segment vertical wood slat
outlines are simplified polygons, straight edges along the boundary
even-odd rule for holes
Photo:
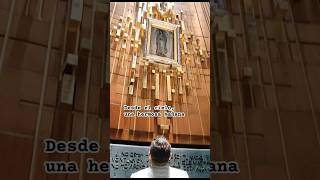
[[[160,75],[161,74],[157,73],[155,75],[155,99],[158,100],[160,99]]]
[[[253,2],[253,0],[244,0],[244,8],[245,12],[244,16],[245,20],[244,31],[247,35],[248,45],[249,46],[248,48],[249,52],[248,53],[252,56],[259,56],[259,47],[257,42],[259,42],[258,32],[257,31],[257,27],[254,9]]]
[[[40,20],[42,20],[43,8],[43,0],[41,0],[37,3],[39,4],[39,8],[37,18]]]
[[[271,53],[270,46],[268,42],[267,35],[266,26],[265,28],[266,23],[263,14],[263,12],[261,4],[262,4],[261,0],[258,1],[260,15],[261,21],[262,31],[263,35],[263,39],[266,44],[266,51],[268,67],[270,76],[271,76],[271,84],[273,93],[273,97],[275,104],[275,108],[277,117],[278,127],[279,128],[281,144],[282,148],[282,153],[284,160],[287,178],[289,180],[291,180],[291,176],[288,161],[288,157],[286,148],[285,144],[285,140],[284,135],[283,128],[281,120],[279,102],[279,100],[275,83],[274,72],[274,70],[272,66]]]
[[[249,180],[252,180],[252,174],[250,158],[249,154],[248,139],[247,134],[247,130],[246,125],[244,119],[244,115],[243,100],[241,95],[242,93],[240,83],[236,83],[238,84],[237,89],[239,97],[240,109],[240,120],[241,125],[243,128],[243,135],[242,133],[244,140],[245,147],[246,159],[247,163],[248,171]],[[238,60],[236,59],[234,60],[235,64],[235,70],[237,75],[240,76]],[[237,58],[236,49],[236,44],[234,39],[232,42],[233,49],[235,53],[235,56],[233,57]]]
[[[171,88],[171,84],[170,75],[168,75],[166,76],[167,84],[167,101],[172,101],[172,97],[171,92],[172,91]]]
[[[306,90],[307,90],[308,98],[309,105],[312,113],[312,116],[315,130],[316,138],[319,146],[320,144],[320,137],[318,121],[315,108],[314,106],[314,102],[312,96],[310,84],[308,77],[308,72],[305,66],[306,66],[306,62],[305,64],[304,59],[300,41],[298,33],[297,26],[295,22],[292,8],[291,3],[290,1],[289,4],[289,9],[291,20],[291,24],[292,22],[294,29],[293,27],[294,32],[295,42],[297,44],[298,48],[299,60],[300,66],[302,70],[305,84]],[[282,23],[284,23],[283,20]]]
[[[86,74],[86,81],[84,99],[84,106],[82,130],[82,137],[86,137],[87,133],[88,112],[88,108],[89,94],[90,85],[92,65],[93,45],[94,32],[95,28],[94,29],[95,22],[96,4],[96,0],[93,0],[92,3],[92,10],[91,21],[90,38],[91,46],[88,57],[88,62]],[[85,167],[85,162],[84,164],[85,158],[85,154],[82,153],[80,157],[80,158],[79,179],[82,180],[84,179]]]
[[[178,87],[179,95],[183,95],[183,91],[182,78],[180,77],[178,77]]]
[[[147,77],[148,75],[148,71],[147,70],[148,66],[146,65],[144,65],[143,72],[143,87],[141,88],[146,89],[147,89],[148,85]]]
[[[118,116],[117,129],[117,135],[118,135],[121,124],[122,110],[123,101],[124,97],[124,93],[126,85],[127,79],[126,80],[127,74],[129,63],[127,63],[127,65],[125,67],[125,71],[122,89],[122,91],[120,105],[120,111]],[[117,58],[116,56],[114,59],[114,61],[110,77],[110,81],[112,80],[113,70],[114,65]],[[123,18],[125,15],[125,11],[127,7],[127,3],[125,3],[125,5],[122,16]]]
[[[63,43],[62,50],[62,54],[60,62],[60,69],[62,69],[64,62],[65,57],[66,55],[67,41],[68,29],[68,25],[70,21],[68,16],[70,12],[71,1],[70,0],[67,4],[67,16],[66,16],[64,25],[65,27],[64,32]],[[61,71],[59,75],[59,81],[63,80],[62,79],[63,72]]]
[[[135,132],[136,128],[137,116],[134,117],[133,128],[133,135]],[[137,81],[136,86],[136,92],[138,90],[139,86],[139,84],[138,77],[135,77],[136,81]],[[136,95],[135,100],[135,104],[138,104],[138,93],[136,93],[135,97]],[[137,113],[137,110],[135,110],[135,113]]]
[[[12,0],[10,8],[9,17],[7,22],[6,29],[3,42],[0,56],[0,75],[2,71],[2,68],[3,64],[6,51],[7,44],[9,37],[11,26],[13,15],[15,5],[16,1],[17,0]]]
[[[35,179],[35,166],[36,162],[38,145],[39,141],[39,137],[40,127],[42,116],[44,103],[47,86],[47,82],[49,65],[51,54],[53,37],[55,24],[56,15],[58,3],[58,0],[56,0],[54,4],[53,12],[52,13],[50,27],[48,44],[47,45],[47,49],[45,61],[43,78],[42,81],[41,91],[39,108],[38,110],[36,124],[34,136],[33,147],[32,152],[32,156],[29,174],[29,180],[31,180]]]
[[[221,101],[224,102],[232,102],[231,80],[230,77],[228,61],[228,55],[226,41],[226,33],[222,32],[218,32],[217,35],[217,41],[218,47],[217,52],[218,50],[218,57],[221,59],[218,59],[219,71],[220,86],[221,96]]]
[[[247,164],[249,180],[252,180],[252,173],[249,149],[248,143],[247,130],[246,124],[244,120],[244,115],[243,100],[241,94],[242,93],[241,88],[239,83],[238,85],[239,100],[240,102],[241,124],[243,128],[243,134],[242,134],[244,139],[245,151]],[[241,25],[243,34],[242,40],[243,38],[243,45],[245,48],[245,64],[248,64],[249,58],[249,48],[247,42],[247,38],[245,22],[245,18],[243,12],[243,0],[239,0],[239,8],[241,21]],[[236,75],[237,73],[240,77],[240,70],[239,72],[240,67],[238,63],[236,65]],[[233,46],[235,49],[235,43],[233,40]]]
[[[29,14],[30,4],[30,0],[27,0],[26,2],[24,14],[26,15],[24,16],[28,16]]]

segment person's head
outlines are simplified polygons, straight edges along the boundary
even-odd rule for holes
[[[150,156],[150,160],[153,165],[159,165],[159,166],[167,164],[170,158],[171,154],[171,146],[170,144],[164,136],[158,136],[151,142],[149,154]]]

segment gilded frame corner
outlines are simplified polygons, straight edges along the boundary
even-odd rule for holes
[[[145,46],[144,47],[144,59],[146,59],[151,62],[155,62],[163,64],[175,66],[175,67],[180,66],[181,62],[180,57],[180,45],[179,38],[180,38],[179,27],[181,26],[174,24],[158,20],[157,19],[147,18],[147,23],[146,34],[144,42]],[[173,49],[174,47],[173,54],[173,58],[164,57],[156,55],[150,53],[151,35],[151,29],[152,27],[171,32],[173,32]]]

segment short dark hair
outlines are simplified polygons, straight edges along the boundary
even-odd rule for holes
[[[153,163],[160,164],[167,163],[169,160],[171,152],[171,146],[170,144],[164,136],[157,136],[151,143],[150,147],[150,151],[151,159]]]

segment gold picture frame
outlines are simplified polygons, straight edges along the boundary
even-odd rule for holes
[[[169,65],[176,67],[180,66],[180,49],[179,36],[180,38],[179,29],[180,25],[173,24],[168,22],[157,20],[158,19],[147,18],[147,23],[146,34],[144,42],[144,58],[150,62],[154,62]]]

